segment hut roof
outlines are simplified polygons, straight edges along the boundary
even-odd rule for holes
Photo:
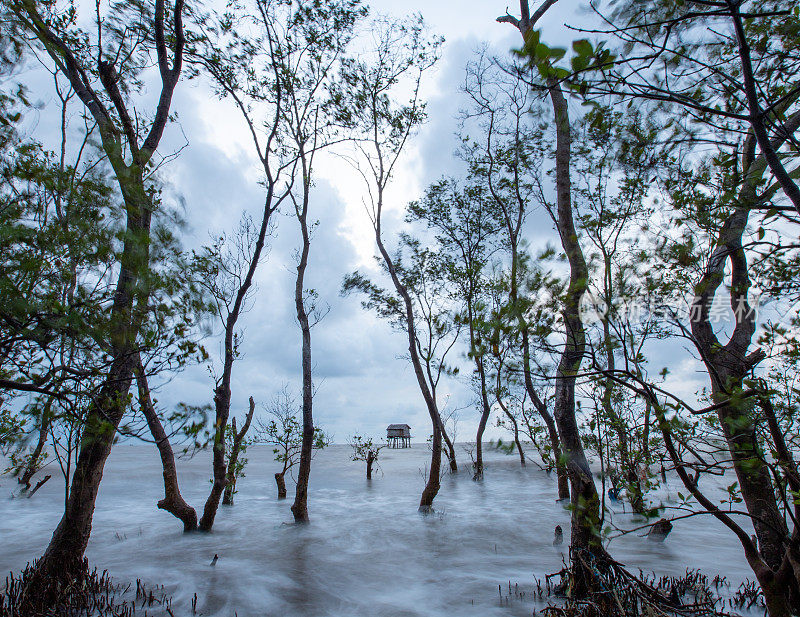
[[[406,429],[410,429],[411,427],[407,424],[390,424],[387,428],[387,430]]]

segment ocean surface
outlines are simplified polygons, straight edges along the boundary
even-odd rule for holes
[[[163,494],[160,460],[154,445],[118,444],[111,453],[102,482],[87,556],[92,566],[107,571],[123,585],[140,579],[148,585],[164,585],[176,617],[191,615],[192,598],[197,594],[197,614],[222,617],[277,616],[413,617],[530,615],[542,606],[531,598],[537,580],[562,569],[569,538],[569,513],[556,499],[555,479],[533,464],[521,468],[518,457],[489,449],[484,481],[472,481],[466,453],[459,447],[461,472],[443,476],[433,515],[422,516],[416,511],[430,457],[426,444],[414,444],[411,449],[383,450],[372,482],[365,480],[365,463],[350,461],[350,447],[337,444],[319,452],[313,461],[309,505],[311,524],[294,526],[290,510],[295,484],[287,478],[289,499],[278,502],[273,474],[279,469],[268,446],[250,446],[245,477],[240,479],[234,507],[221,506],[212,534],[183,534],[180,522],[155,506]],[[735,537],[709,515],[676,521],[674,530],[663,544],[633,533],[613,539],[608,546],[612,555],[630,568],[677,576],[689,568],[726,576],[734,588],[746,577],[753,578]],[[63,481],[55,462],[44,471],[54,476],[32,499],[18,498],[16,479],[0,476],[0,569],[16,572],[42,553],[63,511]],[[200,512],[210,487],[211,456],[207,451],[178,463],[182,494]],[[605,518],[622,529],[641,525],[616,502]],[[676,506],[678,480],[672,477],[654,498]],[[564,528],[565,544],[552,546],[555,525]],[[209,565],[215,553],[220,557],[215,566]]]

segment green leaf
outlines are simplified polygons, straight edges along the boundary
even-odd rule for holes
[[[580,39],[572,42],[573,49],[579,57],[583,57],[590,58],[593,54],[593,48],[590,42],[586,39]]]

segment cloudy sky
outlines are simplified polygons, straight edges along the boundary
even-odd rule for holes
[[[363,206],[360,179],[324,161],[320,166],[310,215],[320,221],[312,247],[307,286],[318,290],[321,300],[330,304],[330,313],[313,331],[314,378],[317,389],[314,412],[316,421],[341,443],[354,431],[380,438],[389,422],[410,423],[416,441],[424,441],[430,431],[428,417],[410,366],[404,359],[405,338],[362,309],[358,298],[338,295],[343,277],[356,269],[373,270],[374,242]],[[185,145],[183,152],[162,173],[184,202],[190,226],[185,244],[195,247],[221,231],[232,231],[244,211],[259,218],[263,200],[250,143],[242,121],[229,103],[216,100],[202,80],[180,83],[173,103],[181,126],[171,125],[161,148],[162,154]],[[372,11],[400,16],[420,11],[433,31],[446,37],[443,57],[423,88],[429,101],[429,120],[410,145],[394,182],[386,238],[400,230],[399,217],[406,203],[418,197],[428,183],[459,168],[453,156],[458,110],[465,104],[458,87],[463,83],[465,65],[480,46],[487,43],[495,54],[505,54],[518,43],[519,35],[511,26],[494,22],[508,5],[492,0],[449,1],[411,0],[402,3],[372,0]],[[243,318],[243,356],[235,365],[233,379],[233,414],[242,416],[249,396],[266,403],[286,382],[297,388],[300,374],[300,332],[294,316],[294,257],[300,233],[295,218],[282,217],[272,242],[269,257],[259,269],[253,307]],[[212,402],[213,383],[205,367],[192,367],[159,388],[158,398],[162,407],[168,408],[181,401],[198,406]],[[577,35],[563,26],[585,22],[587,15],[576,0],[561,0],[540,23],[545,42],[566,47]],[[473,441],[478,415],[467,383],[450,379],[441,390],[450,407],[466,407],[459,414],[458,441]],[[695,368],[689,354],[684,352],[673,368],[682,383],[690,383]],[[542,217],[537,228],[538,241],[558,241],[551,224]],[[45,110],[39,119],[38,132],[46,133],[56,126]],[[220,353],[218,338],[207,342],[212,355]],[[491,422],[486,438],[503,435]]]
[[[410,366],[402,357],[406,348],[405,337],[363,310],[357,297],[339,297],[342,277],[355,269],[373,269],[374,242],[362,200],[362,184],[354,172],[322,162],[311,211],[320,222],[312,248],[308,273],[309,283],[331,307],[330,313],[313,331],[314,378],[318,390],[315,400],[315,419],[340,442],[355,431],[380,437],[390,422],[408,422],[417,440],[424,441],[430,432],[429,419]],[[395,181],[390,208],[396,214],[388,220],[396,222],[406,202],[419,196],[429,182],[457,170],[453,157],[458,110],[465,104],[459,93],[467,62],[484,42],[502,55],[518,44],[519,35],[511,26],[495,23],[495,18],[505,12],[507,5],[489,0],[447,2],[375,0],[369,3],[373,11],[401,16],[420,11],[433,32],[446,38],[442,60],[424,85],[429,104],[429,121],[411,144]],[[252,169],[251,144],[237,115],[226,102],[214,102],[201,82],[180,88],[175,105],[190,145],[170,167],[167,175],[186,200],[195,240],[202,241],[209,230],[230,229],[244,209],[258,215],[263,200]],[[292,255],[298,243],[298,227],[294,218],[282,218],[268,258],[258,273],[258,290],[253,309],[245,316],[244,358],[234,367],[234,409],[242,414],[249,394],[264,402],[286,381],[297,385],[300,372],[300,335],[293,308],[294,261]],[[200,368],[189,370],[162,389],[160,397],[163,404],[179,400],[198,404],[210,401],[212,385],[207,373]],[[458,440],[473,440],[478,418],[467,383],[450,379],[441,392],[451,406],[468,407],[460,412]],[[555,43],[565,44],[570,35],[562,25],[576,12],[577,2],[567,3],[541,23]],[[396,224],[387,229],[388,236],[401,228]],[[489,428],[490,437],[502,434],[499,429]]]

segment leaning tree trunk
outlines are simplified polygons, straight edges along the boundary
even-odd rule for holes
[[[789,532],[778,506],[769,469],[758,441],[752,417],[753,409],[749,401],[738,401],[734,404],[722,406],[717,412],[731,455],[742,497],[753,521],[753,525],[759,542],[759,550],[767,563],[775,572],[779,569],[783,560],[789,539]],[[729,397],[729,389],[740,390],[741,381],[736,377],[727,381],[726,393],[716,387],[712,387],[712,398],[716,400]]]
[[[431,450],[431,462],[427,481],[420,498],[419,510],[422,514],[431,512],[433,502],[440,488],[440,482],[442,447],[442,421],[436,403],[426,379],[424,371],[417,347],[417,340],[412,300],[408,290],[399,278],[394,262],[383,244],[381,232],[382,190],[378,194],[378,201],[377,215],[374,225],[377,246],[389,273],[397,293],[401,296],[403,303],[409,353],[417,380],[431,420],[433,432]]]
[[[91,531],[93,513],[105,462],[110,453],[119,424],[125,412],[134,369],[133,353],[141,326],[141,316],[135,313],[134,306],[147,306],[148,293],[146,283],[150,257],[150,225],[154,205],[144,181],[145,170],[159,144],[169,117],[173,93],[180,77],[185,40],[182,20],[183,0],[175,0],[172,13],[172,51],[167,48],[165,28],[165,1],[156,0],[152,26],[161,80],[160,95],[152,124],[142,144],[137,141],[138,127],[134,126],[124,100],[112,61],[98,62],[99,79],[106,93],[119,112],[119,126],[87,76],[88,71],[81,58],[65,39],[52,30],[53,25],[42,17],[35,2],[14,2],[8,7],[28,33],[39,40],[53,60],[64,72],[76,94],[97,123],[103,149],[117,179],[126,211],[126,227],[110,318],[107,344],[110,358],[109,369],[104,381],[86,413],[80,449],[64,514],[39,562],[27,592],[34,594],[37,588],[55,590],[61,582],[76,578],[84,568],[84,555]],[[130,165],[124,159],[125,148],[130,154]],[[169,50],[174,55],[170,66]]]
[[[111,451],[117,429],[127,407],[129,390],[132,383],[135,363],[134,343],[140,326],[134,314],[134,305],[145,305],[147,292],[143,290],[141,282],[149,265],[149,235],[152,205],[146,192],[141,174],[137,174],[129,185],[121,182],[128,215],[127,233],[120,259],[121,265],[112,310],[110,330],[112,360],[108,374],[97,396],[86,414],[80,448],[72,478],[69,496],[63,517],[58,525],[44,554],[37,564],[37,573],[49,579],[67,580],[79,574],[83,566],[83,558],[90,536],[94,509],[105,462]]]
[[[778,422],[768,393],[764,393],[759,398],[760,405],[765,417],[776,459],[784,478],[783,498],[787,504],[792,494],[800,494],[800,471],[791,451],[786,444],[782,430]],[[790,587],[789,602],[796,614],[800,614],[800,527],[798,523],[800,519],[800,502],[795,498],[793,507],[794,521],[794,528],[788,544],[784,560],[776,577],[780,585]]]
[[[174,455],[171,445],[153,404],[147,379],[140,357],[137,353],[135,371],[138,389],[140,406],[146,419],[150,431],[160,455],[163,473],[165,497],[157,503],[157,507],[171,513],[183,523],[185,532],[197,530],[197,515],[195,509],[187,504],[180,492]]]
[[[555,468],[557,472],[558,501],[569,499],[569,479],[566,467],[562,461],[560,441],[555,422],[552,416],[534,388],[530,365],[530,343],[528,327],[519,298],[519,237],[525,218],[525,202],[519,199],[517,214],[513,217],[504,200],[497,198],[498,205],[503,213],[511,251],[511,268],[509,298],[522,340],[524,385],[529,396],[546,426]],[[522,19],[518,20],[507,14],[496,21],[512,23],[524,37],[533,27],[536,21],[549,6],[544,4],[532,20],[527,0],[521,0],[520,4]],[[535,440],[531,430],[531,437]]]
[[[570,498],[569,485],[569,479],[566,467],[562,461],[560,441],[555,422],[547,407],[538,395],[533,383],[530,365],[531,358],[530,343],[530,337],[526,320],[520,306],[518,288],[519,256],[519,233],[524,219],[521,207],[515,223],[501,200],[500,204],[504,214],[511,247],[511,271],[509,297],[516,316],[522,340],[524,385],[529,396],[546,426],[552,455],[557,474],[558,501],[566,500]]]
[[[575,228],[572,209],[570,170],[571,142],[568,106],[558,81],[552,77],[546,82],[553,108],[556,132],[556,151],[555,162],[557,205],[556,223],[562,246],[570,267],[569,283],[563,303],[562,313],[565,326],[565,344],[556,373],[554,414],[571,486],[572,524],[571,548],[573,595],[580,597],[591,591],[595,578],[587,563],[598,557],[606,559],[599,534],[600,514],[600,501],[583,448],[575,414],[575,382],[585,349],[585,334],[580,314],[580,304],[587,287],[588,271]],[[532,16],[527,0],[520,0],[521,18],[517,19],[507,14],[496,21],[514,24],[526,42],[532,34],[535,23],[554,2],[544,2]]]
[[[132,363],[129,352],[117,354],[101,391],[87,415],[81,445],[72,478],[69,497],[64,515],[59,523],[43,556],[37,564],[38,573],[48,578],[71,579],[79,574],[91,532],[93,513],[105,462],[110,453],[117,428],[125,410],[125,402],[132,380]]]

